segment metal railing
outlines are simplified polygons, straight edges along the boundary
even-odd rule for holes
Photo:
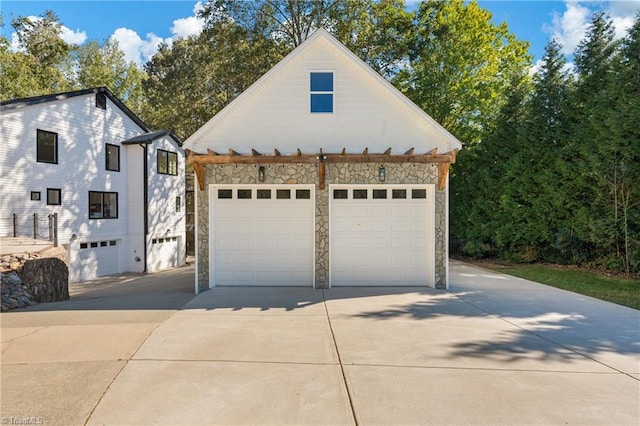
[[[34,239],[42,239],[52,241],[56,248],[58,245],[58,213],[49,214],[44,218],[40,218],[38,214],[34,213],[26,220],[21,221],[19,216],[15,213],[12,214],[13,237],[26,236],[32,237]]]

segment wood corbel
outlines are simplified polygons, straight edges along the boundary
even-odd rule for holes
[[[197,180],[198,186],[200,190],[204,190],[206,186],[206,180],[205,165],[204,165],[200,163],[197,163],[191,162]]]
[[[448,172],[449,172],[450,164],[452,164],[447,162],[445,163],[437,163],[438,175],[438,190],[442,191],[443,190],[444,190],[446,185]]]
[[[326,173],[325,158],[321,149],[318,157],[319,163],[318,167],[319,173],[319,189],[324,191],[325,187],[325,179]]]

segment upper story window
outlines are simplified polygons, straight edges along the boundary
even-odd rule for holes
[[[40,162],[56,164],[58,163],[58,134],[56,133],[37,129],[37,162]]]
[[[118,218],[118,192],[111,192],[89,191],[89,219],[114,219]]]
[[[157,172],[160,174],[177,175],[178,167],[178,158],[177,153],[158,149],[157,152]]]
[[[120,148],[118,145],[106,144],[105,150],[106,156],[106,170],[115,171],[120,171]]]
[[[333,72],[310,72],[310,109],[311,113],[333,113],[334,104],[333,103],[334,82],[333,80],[334,76]]]
[[[102,109],[106,110],[107,102],[106,96],[105,93],[96,93],[96,97],[95,99],[96,103],[96,107]]]

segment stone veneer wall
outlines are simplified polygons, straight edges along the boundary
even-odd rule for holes
[[[316,288],[329,288],[329,223],[328,212],[329,194],[328,189],[330,184],[379,184],[378,171],[380,163],[349,163],[347,164],[326,164],[325,190],[318,190],[318,164],[278,164],[266,165],[265,182],[258,182],[258,165],[207,165],[206,170],[206,181],[205,190],[198,190],[198,203],[197,207],[198,223],[198,285],[200,292],[209,288],[209,211],[208,184],[316,184],[316,190],[316,274],[315,278]],[[435,278],[436,288],[446,288],[446,214],[446,192],[435,190]],[[431,164],[405,163],[407,164],[384,164],[388,175],[385,184],[437,184],[437,165]]]

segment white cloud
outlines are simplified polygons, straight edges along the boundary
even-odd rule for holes
[[[566,8],[565,12],[561,14],[556,11],[553,12],[551,25],[544,25],[543,30],[550,33],[552,37],[558,41],[562,47],[562,53],[567,54],[571,54],[575,49],[583,38],[588,27],[592,12],[588,7],[584,6],[578,2],[569,2],[565,2]]]
[[[61,38],[66,42],[70,44],[74,44],[79,45],[83,44],[87,40],[87,36],[86,32],[78,30],[74,31],[68,28],[63,25],[61,29]]]
[[[202,1],[198,1],[194,6],[193,10],[194,16],[178,19],[173,21],[173,25],[170,32],[176,37],[173,38],[186,38],[192,35],[197,35],[201,33],[205,24],[205,20],[196,15],[203,9]]]
[[[111,38],[112,39],[118,42],[119,48],[124,52],[126,61],[132,61],[139,65],[145,62],[156,53],[161,43],[166,40],[152,33],[146,34],[146,39],[142,39],[134,30],[122,27],[115,30]]]
[[[60,35],[61,39],[67,43],[72,44],[80,45],[84,43],[87,39],[87,35],[85,31],[75,30],[75,31],[61,24],[60,29],[61,30]],[[10,47],[12,51],[22,51],[19,45],[19,38],[17,33],[13,32],[10,37]],[[44,18],[37,16],[29,16],[26,18],[33,22],[37,22],[42,20]]]
[[[203,29],[205,23],[203,19],[197,17],[197,13],[204,7],[200,0],[193,6],[193,16],[174,20],[173,25],[170,30],[173,36],[164,39],[153,33],[148,33],[144,39],[138,35],[136,31],[124,27],[116,29],[111,38],[117,41],[121,50],[124,52],[126,60],[134,62],[140,66],[149,60],[158,50],[161,43],[166,43],[170,45],[177,39],[199,34]]]
[[[565,0],[566,10],[562,13],[554,11],[552,17],[552,23],[543,26],[543,31],[547,32],[563,45],[562,53],[568,54],[572,54],[585,35],[590,23],[593,11],[598,10],[603,10],[609,14],[614,24],[616,37],[621,38],[625,36],[628,29],[633,24],[635,16],[640,10],[640,0],[611,0],[603,2],[588,2],[584,1],[580,2]]]

